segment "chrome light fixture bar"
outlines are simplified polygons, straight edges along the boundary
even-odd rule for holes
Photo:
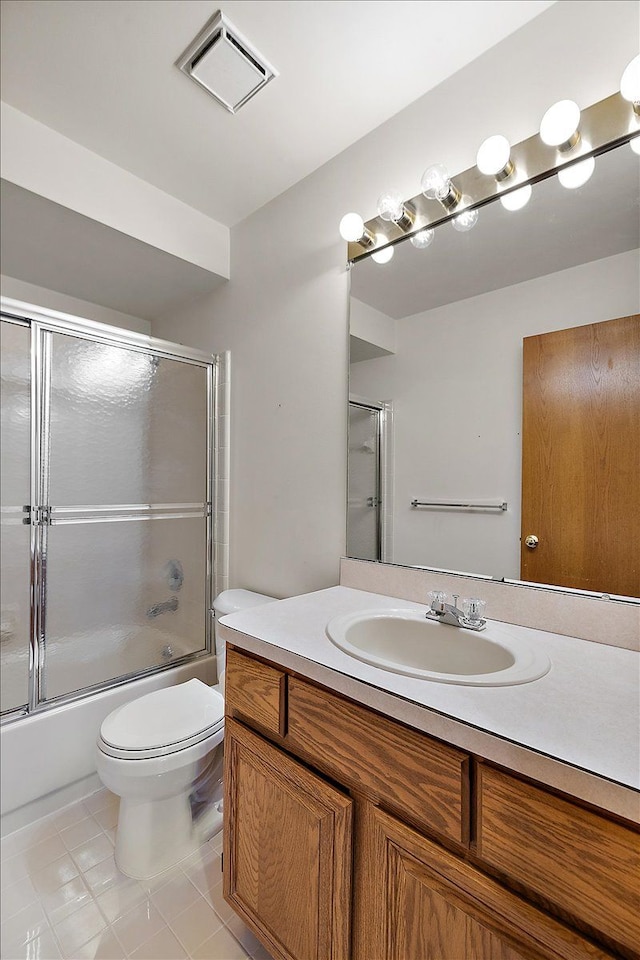
[[[428,240],[430,230],[441,223],[452,221],[469,207],[476,211],[499,197],[507,209],[517,210],[527,202],[532,185],[562,171],[566,172],[563,178],[576,184],[586,172],[597,155],[640,136],[640,116],[636,115],[634,102],[618,92],[579,112],[579,135],[567,138],[574,144],[563,151],[558,146],[544,143],[538,133],[511,147],[507,160],[497,174],[487,175],[475,166],[451,178],[439,167],[432,190],[425,194],[425,176],[435,168],[429,168],[423,177],[423,191],[403,204],[416,214],[409,230],[397,221],[379,216],[363,223],[361,239],[350,239],[348,243],[348,263],[354,263],[404,240],[425,233]],[[579,164],[585,164],[572,179],[570,171]]]

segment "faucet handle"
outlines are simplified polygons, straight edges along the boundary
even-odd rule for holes
[[[486,606],[486,601],[478,598],[466,598],[462,600],[461,608],[467,620],[471,622],[477,622],[481,620]]]
[[[447,598],[447,594],[442,591],[430,591],[429,596],[431,600],[431,609],[435,612],[444,613]]]

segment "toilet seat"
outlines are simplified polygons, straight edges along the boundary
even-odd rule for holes
[[[162,756],[184,750],[215,735],[224,726],[224,699],[221,694],[195,678],[185,683],[155,691],[116,709],[103,721],[98,741],[98,748],[108,756],[130,760],[139,760]]]

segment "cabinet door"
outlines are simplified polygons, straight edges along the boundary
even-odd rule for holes
[[[559,960],[609,957],[575,932],[548,917],[469,865],[379,809],[368,805],[362,816],[361,835],[367,838],[356,859],[356,920],[355,957],[359,960],[461,960]]]
[[[350,951],[351,858],[352,844],[352,803],[349,798],[260,737],[229,718],[225,728],[225,793],[224,896],[275,957],[290,960],[347,960]]]

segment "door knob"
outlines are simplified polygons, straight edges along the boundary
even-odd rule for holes
[[[530,534],[525,539],[525,543],[526,547],[533,550],[538,546],[539,540],[536,535]]]

